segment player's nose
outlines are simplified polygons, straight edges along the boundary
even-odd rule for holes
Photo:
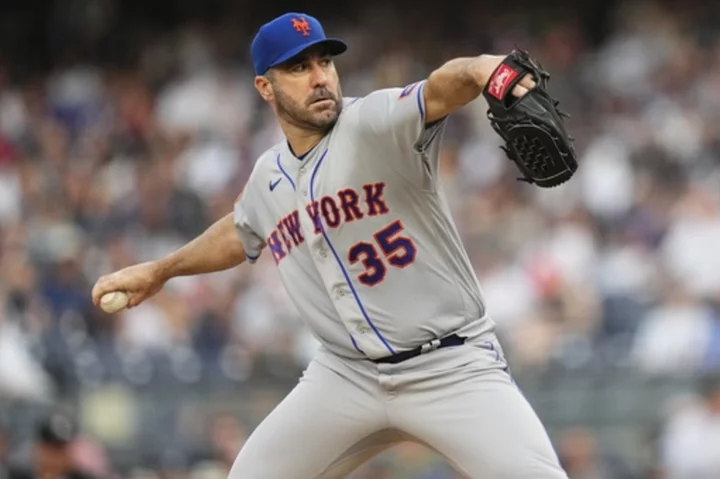
[[[312,63],[311,75],[312,87],[323,87],[327,85],[329,77],[327,72],[321,65],[316,62]]]

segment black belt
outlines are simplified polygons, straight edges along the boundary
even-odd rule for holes
[[[464,344],[466,340],[466,338],[454,334],[440,339],[436,339],[410,350],[397,353],[390,356],[372,360],[374,363],[387,363],[396,364],[437,349],[453,346],[458,346]]]

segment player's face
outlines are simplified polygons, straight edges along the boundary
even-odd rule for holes
[[[287,63],[273,69],[269,79],[272,91],[272,101],[279,117],[288,122],[302,129],[325,132],[335,124],[342,109],[342,95],[337,73],[331,56],[321,50],[315,50],[294,59]]]

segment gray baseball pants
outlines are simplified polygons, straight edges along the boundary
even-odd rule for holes
[[[338,357],[324,350],[311,362],[297,386],[265,419],[252,434],[240,452],[230,473],[230,479],[335,479],[344,478],[369,459],[401,441],[413,441],[424,445],[440,454],[461,473],[471,479],[567,479],[544,428],[530,405],[512,381],[501,348],[493,334],[486,334],[463,345],[439,349],[397,364],[378,364],[365,360],[350,360]]]

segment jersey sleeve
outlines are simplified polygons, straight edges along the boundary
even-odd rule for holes
[[[445,118],[430,125],[425,125],[425,105],[422,91],[425,85],[425,80],[408,85],[404,88],[391,88],[379,90],[371,93],[364,98],[359,109],[359,120],[365,131],[381,140],[385,140],[393,143],[400,148],[411,148],[417,153],[426,154],[445,124]]]
[[[265,241],[259,236],[253,227],[250,214],[253,210],[250,205],[250,195],[246,187],[240,194],[234,205],[234,209],[233,214],[235,227],[244,249],[247,261],[253,263],[258,259],[265,245]]]

